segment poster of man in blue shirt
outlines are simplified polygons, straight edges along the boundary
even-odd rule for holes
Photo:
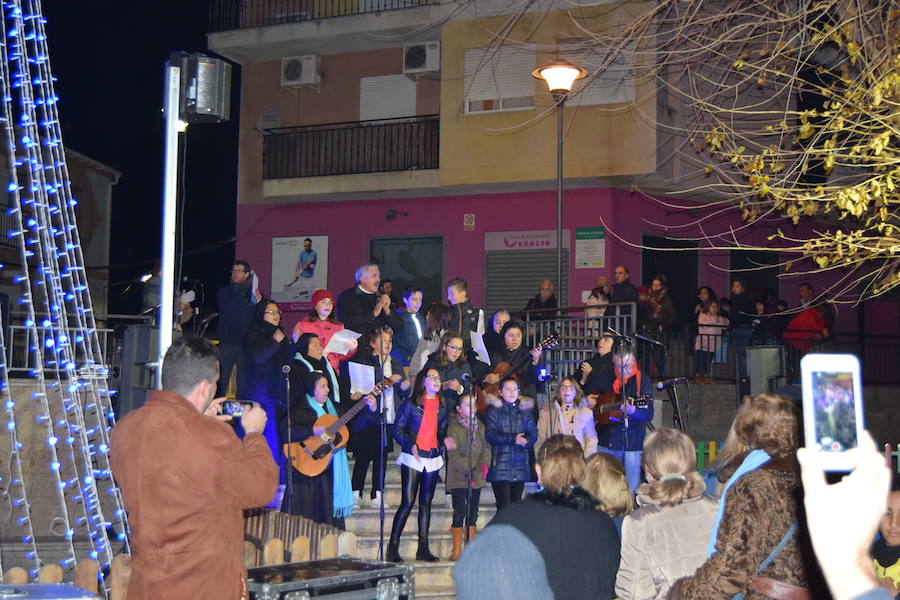
[[[296,276],[292,284],[301,278],[313,278],[318,255],[316,251],[312,247],[312,239],[307,237],[304,241],[304,250],[299,253],[297,264],[295,268]]]

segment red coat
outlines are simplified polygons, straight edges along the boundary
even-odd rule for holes
[[[333,335],[337,332],[345,328],[342,322],[337,322],[334,323],[317,319],[314,321],[304,318],[295,325],[293,332],[293,337],[295,341],[302,333],[315,333],[320,339],[323,349],[325,348]],[[355,354],[357,350],[352,350],[348,354],[344,355],[333,353],[327,353],[327,358],[335,372],[339,372],[339,363],[351,359]]]
[[[791,320],[783,335],[783,340],[787,343],[795,347],[805,353],[809,352],[813,342],[817,335],[823,333],[826,326],[825,320],[817,309],[813,307],[808,307]]]
[[[186,399],[172,392],[158,391],[139,409],[127,414],[111,432],[111,467],[122,493],[131,528],[132,569],[127,592],[129,600],[240,599],[247,573],[242,558],[244,536],[242,510],[265,505],[274,497],[278,482],[278,470],[264,437],[258,433],[247,434],[243,441],[237,438],[231,426],[213,417],[200,414]]]

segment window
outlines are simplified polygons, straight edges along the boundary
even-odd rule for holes
[[[629,49],[618,55],[606,69],[595,77],[592,77],[593,72],[607,61],[603,51],[593,46],[586,40],[563,40],[559,42],[560,57],[588,70],[588,74],[584,79],[576,81],[573,87],[573,93],[584,90],[570,101],[574,105],[601,105],[623,103],[630,103],[634,101],[633,62],[634,58],[633,50]]]
[[[360,121],[372,120],[411,117],[416,115],[416,82],[403,74],[369,77],[360,78]]]
[[[535,51],[533,45],[526,44],[484,48],[469,49],[465,51],[465,113],[473,113],[528,109],[534,107],[535,80],[530,76],[535,67]]]

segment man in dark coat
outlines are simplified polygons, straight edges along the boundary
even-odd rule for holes
[[[389,327],[396,332],[402,328],[402,322],[390,310],[391,299],[388,294],[377,294],[381,279],[379,266],[371,263],[360,266],[355,272],[356,285],[344,291],[339,295],[337,305],[337,316],[346,328],[361,334],[365,338],[371,330],[380,327]]]
[[[219,289],[217,293],[217,303],[219,315],[219,355],[220,375],[217,396],[225,396],[232,370],[236,365],[237,371],[237,398],[245,397],[245,378],[248,366],[246,356],[242,346],[245,336],[254,318],[255,305],[263,296],[258,289],[254,292],[251,288],[251,270],[247,261],[237,260],[232,264],[230,284]]]
[[[532,313],[529,320],[544,320],[553,319],[556,315],[556,308],[558,308],[558,302],[554,292],[554,284],[550,279],[546,279],[541,282],[538,294],[529,300],[524,311],[541,311]]]

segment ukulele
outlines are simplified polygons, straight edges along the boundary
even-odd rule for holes
[[[531,355],[528,354],[513,365],[504,361],[495,366],[491,373],[497,375],[500,381],[509,376],[515,377],[521,387],[522,379],[518,373],[525,364],[533,359]],[[476,402],[478,415],[483,416],[486,410],[486,395],[489,394],[499,396],[499,384],[484,384],[478,391],[476,395]],[[534,349],[550,349],[556,346],[560,340],[560,335],[556,332],[551,332],[547,337],[536,345]]]
[[[390,378],[386,378],[380,383],[376,385],[372,391],[361,399],[340,418],[330,414],[325,414],[317,418],[313,427],[324,427],[325,431],[319,436],[313,435],[302,441],[283,445],[283,452],[292,462],[293,467],[303,474],[311,477],[321,474],[327,467],[334,451],[346,445],[349,439],[349,431],[347,424],[366,404],[368,395],[376,395],[394,384]]]
[[[621,397],[618,393],[614,392],[601,393],[594,391],[588,396],[597,396],[597,402],[593,410],[595,421],[595,425],[598,427],[606,425],[612,422],[620,422],[624,419],[623,407],[626,405],[632,405],[638,408],[644,408],[650,405],[653,399],[652,394],[642,395],[636,398],[627,397],[623,405]]]

